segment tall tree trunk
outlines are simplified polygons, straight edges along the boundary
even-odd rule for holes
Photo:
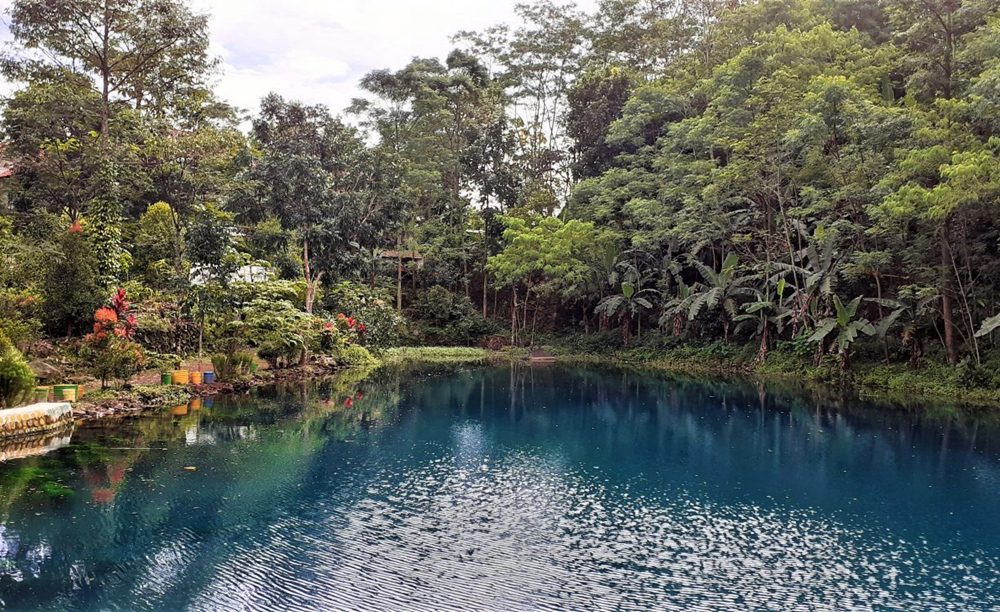
[[[313,276],[311,270],[311,265],[309,253],[308,239],[303,239],[303,268],[306,285],[305,300],[305,310],[307,314],[312,315],[315,296],[322,273],[320,272]],[[304,344],[302,348],[299,361],[299,365],[305,365],[309,356],[308,347]]]
[[[512,346],[516,345],[517,333],[517,289],[515,285],[512,289],[511,314],[511,344]]]
[[[482,316],[487,319],[488,313],[487,303],[488,301],[488,273],[484,266],[482,281]]]
[[[955,335],[954,324],[953,306],[951,292],[951,278],[953,265],[950,248],[948,244],[947,224],[942,230],[940,247],[941,251],[941,262],[942,268],[941,277],[942,314],[944,333],[944,341],[949,364],[954,364],[958,362],[958,353]]]
[[[109,5],[105,3],[104,9],[102,36],[102,52],[99,58],[100,65],[102,93],[101,116],[101,144],[103,148],[107,147],[109,140],[110,94],[110,68],[109,64],[110,46],[110,18]]]
[[[314,275],[312,274],[308,240],[303,240],[303,267],[304,279],[306,284],[305,301],[305,311],[312,316],[315,297],[323,274],[322,270]]]
[[[880,322],[884,315],[881,303],[882,297],[882,290],[880,276],[880,272],[876,269],[873,273],[873,277],[876,285],[877,297],[879,301],[878,308]],[[889,346],[887,336],[883,335],[882,341],[884,356],[886,363],[889,363],[890,359],[889,350]]]

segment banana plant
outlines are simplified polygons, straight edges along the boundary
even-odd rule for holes
[[[690,310],[692,301],[696,295],[690,286],[678,279],[676,283],[677,287],[675,295],[664,304],[659,322],[660,328],[670,328],[673,336],[678,337],[682,334],[684,323]]]
[[[694,320],[704,311],[712,311],[721,306],[724,341],[729,342],[731,326],[738,315],[740,298],[753,296],[754,290],[750,285],[757,277],[753,275],[739,275],[739,258],[735,253],[731,253],[724,258],[721,270],[717,271],[692,257],[691,263],[703,279],[695,285],[695,294],[691,300],[688,315],[689,320]]]
[[[760,345],[755,361],[761,363],[766,360],[770,344],[770,335],[772,328],[779,336],[784,328],[785,322],[793,316],[793,310],[788,306],[785,294],[786,282],[783,278],[776,283],[774,295],[768,290],[763,291],[755,290],[756,299],[740,306],[743,312],[734,319],[740,326],[747,324],[756,324],[755,335],[760,338]]]
[[[785,278],[791,274],[795,287],[796,306],[792,321],[793,327],[808,326],[810,315],[818,301],[825,301],[831,298],[835,293],[840,267],[840,256],[836,248],[837,244],[835,233],[825,230],[823,226],[818,226],[812,234],[808,234],[801,225],[797,225],[798,232],[806,242],[806,246],[794,253],[793,262],[772,262],[773,267],[779,272],[771,279],[773,283],[779,278]]]
[[[835,316],[820,321],[809,340],[818,344],[819,348],[817,355],[822,355],[825,351],[826,343],[829,337],[833,334],[833,342],[836,347],[841,369],[846,369],[848,364],[851,345],[857,340],[860,334],[872,336],[877,333],[875,328],[868,319],[856,315],[863,298],[858,296],[845,305],[838,296],[834,294],[833,301]]]
[[[875,325],[876,335],[884,340],[892,329],[899,327],[902,344],[910,348],[910,363],[915,366],[923,353],[923,340],[920,334],[920,327],[931,324],[929,320],[936,315],[935,305],[940,295],[931,288],[912,286],[904,286],[899,289],[896,299],[871,298],[867,300],[890,310],[889,314],[880,319]]]
[[[609,296],[603,299],[594,310],[596,314],[604,314],[610,318],[616,316],[622,321],[623,338],[625,346],[630,345],[632,320],[644,310],[649,310],[653,309],[653,303],[646,296],[652,296],[658,292],[652,288],[639,289],[632,283],[624,280],[620,285],[620,293]]]
[[[976,337],[983,337],[987,336],[1000,328],[1000,314],[995,315],[995,316],[985,319],[982,323],[979,330],[975,334]]]

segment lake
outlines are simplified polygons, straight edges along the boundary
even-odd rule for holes
[[[1000,601],[1000,417],[989,413],[976,417],[944,407],[891,409],[829,394],[687,379],[604,368],[514,366],[377,372],[218,398],[139,419],[81,426],[67,439],[44,440],[48,454],[0,462],[0,605],[8,609],[296,609],[698,609],[799,608],[996,609]]]

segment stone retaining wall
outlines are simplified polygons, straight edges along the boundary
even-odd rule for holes
[[[72,404],[63,402],[55,403],[40,403],[22,407],[0,410],[0,438],[5,438],[37,433],[71,427],[73,422]]]

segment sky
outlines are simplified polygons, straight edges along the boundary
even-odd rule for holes
[[[445,56],[451,48],[450,36],[460,30],[479,30],[501,22],[516,23],[514,6],[519,0],[191,0],[193,8],[210,14],[212,50],[223,62],[216,89],[220,97],[241,108],[254,112],[260,99],[270,91],[311,104],[323,103],[338,113],[360,94],[357,83],[364,74],[378,68],[401,68],[414,56]],[[13,0],[0,0],[4,19],[0,26],[0,41],[10,41],[6,13]],[[596,5],[596,0],[577,0],[578,6],[589,11]],[[9,93],[11,84],[3,84],[0,93]]]

